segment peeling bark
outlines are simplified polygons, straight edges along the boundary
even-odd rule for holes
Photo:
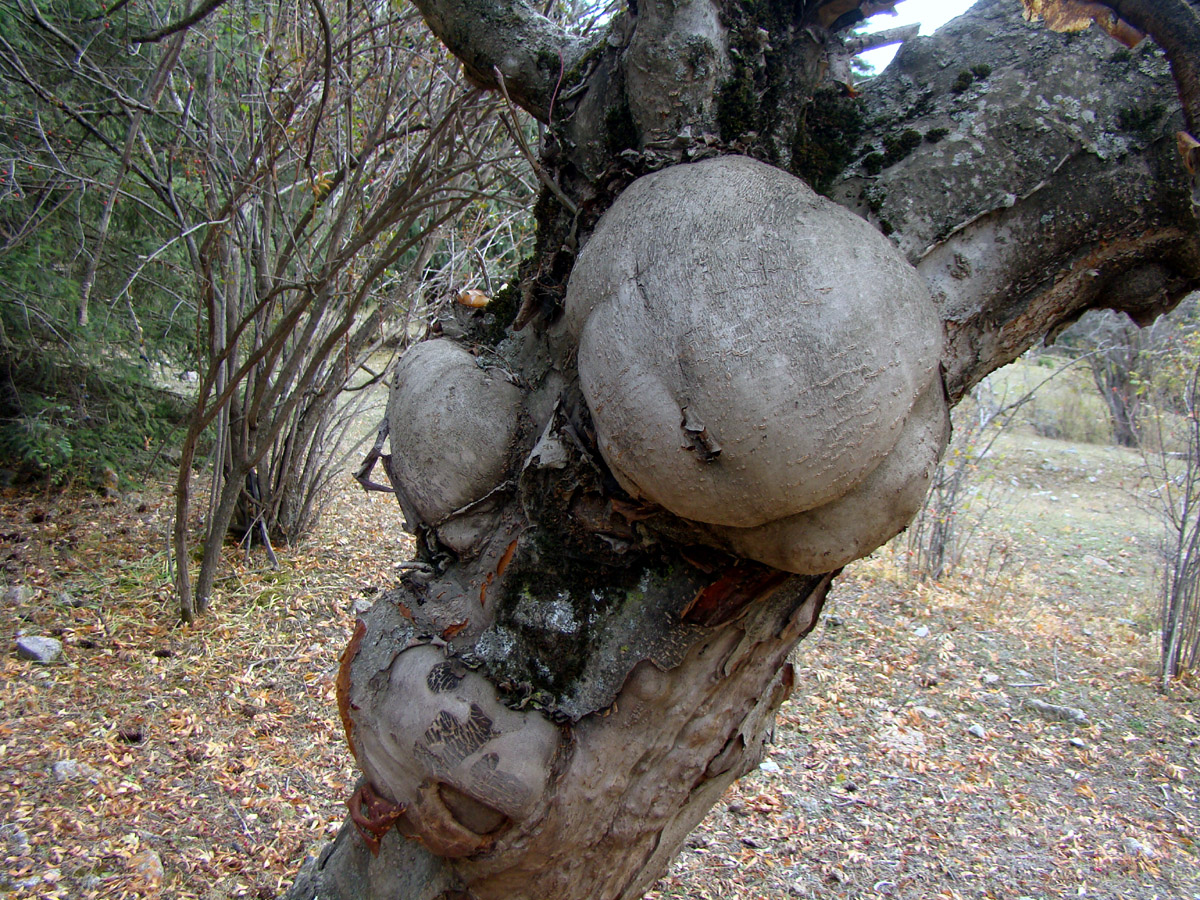
[[[512,99],[548,124],[541,165],[555,184],[539,205],[539,250],[522,271],[520,315],[503,339],[485,336],[480,312],[459,308],[456,336],[419,346],[397,384],[388,417],[393,454],[383,458],[421,552],[400,585],[367,613],[338,675],[339,707],[364,778],[352,816],[335,842],[303,870],[290,898],[634,900],[648,888],[725,787],[757,764],[778,705],[794,686],[787,655],[813,625],[838,565],[869,552],[909,520],[948,436],[946,408],[983,376],[1095,306],[1112,306],[1146,322],[1200,284],[1200,250],[1188,179],[1174,150],[1177,111],[1166,60],[1154,49],[1118,54],[1097,35],[1056,36],[1022,22],[1018,0],[988,0],[934,37],[914,40],[858,100],[820,79],[845,27],[870,5],[860,0],[743,5],[645,0],[616,16],[605,36],[586,47],[517,2],[419,0],[428,21],[475,78],[495,87],[497,68]],[[725,160],[688,169],[682,194],[667,192],[682,170],[641,178],[661,169],[732,154],[748,155],[804,177],[890,236],[897,250],[866,230],[778,173],[766,195],[751,189],[761,163]],[[769,400],[809,406],[773,431],[754,394],[775,392]],[[714,231],[688,214],[704,200],[729,205],[731,227]],[[771,240],[816,246],[777,265],[764,259]],[[876,254],[880,273],[855,287],[855,262]],[[663,415],[639,434],[641,413],[669,393]],[[922,297],[890,306],[897,283],[912,281]],[[810,423],[826,429],[806,446],[786,443]],[[644,193],[653,212],[622,219]],[[815,472],[789,481],[785,471],[801,461]],[[761,379],[765,359],[788,377]],[[820,340],[845,325],[833,347]]]

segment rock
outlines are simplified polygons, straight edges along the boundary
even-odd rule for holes
[[[57,639],[41,636],[23,636],[16,639],[18,657],[44,665],[54,663],[60,657],[62,650],[62,643]]]
[[[9,606],[21,606],[31,601],[34,595],[33,589],[27,585],[14,585],[5,589],[2,596],[4,605]]]
[[[914,635],[919,638],[924,638],[929,636],[931,632],[928,626],[920,625],[914,631]]]
[[[986,730],[980,724],[972,724],[967,730],[969,734],[977,738],[982,739],[987,736]]]
[[[1078,749],[1086,749],[1088,745],[1084,740],[1077,737],[1072,737],[1069,741],[1070,745]]]
[[[1126,853],[1132,856],[1138,856],[1146,858],[1152,858],[1156,855],[1154,851],[1142,842],[1132,837],[1126,837],[1123,841],[1123,847]]]
[[[811,816],[819,816],[823,811],[822,805],[820,801],[811,797],[802,797],[797,801],[797,805],[807,814]]]
[[[353,601],[352,608],[352,612],[357,616],[366,614],[373,605],[373,601],[362,598],[357,598]]]
[[[144,849],[130,858],[129,865],[133,872],[140,877],[145,888],[154,890],[160,887],[165,877],[165,872],[162,861],[158,853],[150,849]]]
[[[1056,720],[1079,725],[1085,725],[1089,722],[1085,712],[1077,708],[1047,703],[1035,698],[1027,698],[1024,702],[1024,706],[1035,711],[1044,718],[1050,720]]]
[[[994,684],[999,681],[999,675],[989,672],[982,674],[980,677],[983,684],[989,685]]]
[[[97,769],[85,763],[81,763],[73,759],[65,759],[54,763],[50,770],[58,782],[63,782],[83,778],[95,784],[103,777]]]
[[[770,774],[778,774],[782,772],[781,768],[777,763],[772,760],[767,760],[762,762],[759,766],[760,771]]]
[[[878,739],[882,747],[887,751],[899,753],[903,755],[916,755],[925,754],[927,747],[925,735],[919,729],[903,726],[889,726],[880,732]]]
[[[0,826],[0,845],[16,857],[27,855],[30,851],[30,844],[26,832],[14,823],[8,823]]]
[[[1085,555],[1082,560],[1083,564],[1094,569],[1098,569],[1103,571],[1112,572],[1116,571],[1115,567],[1103,559],[1094,555]]]

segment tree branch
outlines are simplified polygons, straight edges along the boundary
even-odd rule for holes
[[[1019,5],[1008,0],[985,0],[933,36],[907,43],[891,67],[864,89],[864,97],[877,123],[864,143],[885,147],[907,131],[916,141],[907,155],[897,160],[881,154],[883,170],[868,169],[865,157],[833,195],[888,231],[929,282],[947,328],[948,342],[943,361],[950,395],[956,399],[987,374],[1097,306],[1121,309],[1145,323],[1200,284],[1200,249],[1187,179],[1175,156],[1171,82],[1166,66],[1152,57],[1123,58],[1104,35],[1082,34],[1068,42],[1046,30],[1030,30],[1019,18]],[[1033,109],[1025,93],[1029,71],[1038,71],[1037,92],[1047,100]],[[1145,121],[1130,123],[1129,109],[1147,110]],[[962,59],[963,70],[940,61]]]
[[[138,44],[143,43],[155,43],[172,35],[190,28],[200,22],[224,4],[228,0],[207,0],[192,13],[177,21],[148,34],[132,37],[131,41]]]
[[[1128,25],[1151,37],[1164,51],[1171,66],[1182,105],[1188,130],[1194,133],[1200,126],[1200,16],[1183,0],[1104,0],[1100,2],[1084,2],[1080,0],[1022,0],[1029,18],[1044,17],[1053,30],[1075,30],[1093,20],[1119,40],[1129,36],[1128,43],[1136,43],[1137,35],[1129,35]]]
[[[511,100],[544,123],[549,121],[553,98],[562,73],[570,71],[587,50],[589,43],[570,36],[558,25],[520,0],[414,0],[432,31],[463,64],[464,71],[472,82],[487,89],[500,89],[493,69],[502,73]]]

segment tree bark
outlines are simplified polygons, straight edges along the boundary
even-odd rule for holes
[[[948,435],[944,413],[972,384],[1095,306],[1113,306],[1145,322],[1200,284],[1200,252],[1188,181],[1174,150],[1175,103],[1165,60],[1153,50],[1121,55],[1102,36],[1057,36],[1024,24],[1017,0],[987,0],[935,37],[913,41],[860,98],[820,78],[864,2],[811,2],[764,10],[700,0],[638,2],[587,45],[519,4],[419,0],[424,16],[477,80],[498,87],[548,126],[540,164],[553,185],[538,205],[538,253],[523,267],[520,286],[484,313],[462,312],[402,360],[388,413],[393,453],[384,462],[421,553],[401,585],[366,614],[342,660],[338,705],[363,777],[338,840],[305,868],[290,898],[637,898],[650,886],[725,787],[757,764],[777,706],[794,686],[787,656],[814,624],[838,565],[868,552],[908,520]],[[711,361],[733,387],[797,378],[796,403],[816,401],[811,426],[832,429],[814,469],[823,487],[807,507],[753,514],[648,486],[676,463],[719,486],[722,471],[736,479],[786,405],[736,431],[739,410],[705,410],[687,367]],[[690,247],[691,208],[724,192],[753,196],[751,221],[731,220],[726,241]],[[664,406],[665,463],[640,466],[662,447],[624,449],[611,418],[624,401],[631,410]],[[860,327],[878,343],[798,350],[787,342],[797,303],[834,329]],[[914,269],[933,296],[935,335],[916,325],[920,302],[879,325],[878,295],[899,295]],[[805,178],[891,236],[894,247],[803,188],[749,161],[681,165],[726,155],[748,155]],[[805,242],[792,280],[779,280],[773,242]],[[881,268],[864,295],[832,302],[870,256]],[[663,358],[644,371],[621,354],[642,340]],[[821,571],[804,551],[824,540],[843,554]],[[892,351],[884,335],[911,353],[895,364],[861,362]],[[869,452],[880,452],[862,471],[836,468]],[[489,320],[512,315],[515,328],[499,336]],[[819,237],[792,225],[812,214]],[[664,272],[688,282],[677,297]],[[754,502],[773,510],[769,487]],[[775,304],[766,287],[796,301]],[[903,414],[878,413],[895,401]]]

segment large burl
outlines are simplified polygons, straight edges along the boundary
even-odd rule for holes
[[[943,332],[925,282],[877,230],[784,172],[746,157],[726,157],[654,173],[632,184],[605,214],[572,272],[567,299],[567,326],[578,343],[578,373],[605,460],[624,489],[698,524],[709,539],[746,557],[795,573],[827,572],[876,548],[906,526],[919,507],[948,436],[948,408],[938,374]]]
[[[659,171],[633,182],[598,222],[573,269],[562,314],[488,349],[443,337],[410,349],[398,372],[388,413],[393,451],[387,469],[423,553],[403,583],[370,611],[345,659],[338,691],[350,741],[366,778],[355,819],[370,843],[390,825],[451,865],[453,883],[477,898],[522,897],[531,883],[548,897],[633,897],[653,864],[610,872],[614,844],[628,849],[629,860],[666,859],[727,784],[757,763],[772,711],[792,684],[787,651],[813,624],[834,569],[878,546],[905,526],[918,507],[948,436],[947,404],[939,371],[941,325],[923,282],[883,236],[787,174],[746,157],[724,157]]]

